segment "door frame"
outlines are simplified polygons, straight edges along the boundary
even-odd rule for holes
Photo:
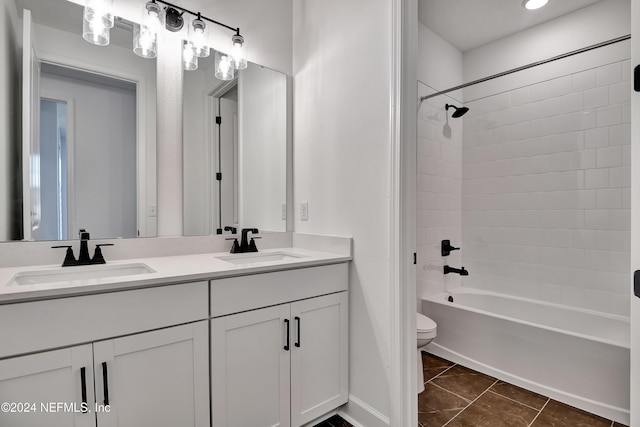
[[[76,203],[75,168],[75,105],[74,98],[70,97],[65,94],[58,93],[54,91],[45,90],[44,92],[40,88],[40,100],[44,99],[59,102],[63,102],[66,104],[67,116],[67,141],[66,139],[67,152],[67,236],[60,240],[71,240],[75,238],[73,230],[76,230]]]
[[[640,114],[640,93],[632,90],[631,101],[631,211],[631,281],[630,285],[631,313],[631,336],[630,365],[631,369],[630,388],[630,425],[635,426],[640,425],[640,297],[634,296],[634,289],[633,278],[635,269],[640,269],[640,214],[640,168],[632,166],[640,164]],[[640,28],[640,0],[631,0],[631,66],[636,68],[640,63],[640,41],[633,30]]]
[[[390,376],[390,426],[417,425],[417,399],[416,368],[417,362],[416,339],[416,269],[414,263],[414,254],[416,250],[416,179],[417,167],[415,154],[417,145],[417,84],[418,0],[391,0],[391,89],[390,182],[390,280],[391,335],[390,350],[391,357]]]

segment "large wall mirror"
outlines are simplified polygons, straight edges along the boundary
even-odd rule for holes
[[[227,227],[241,228],[246,227],[258,228],[262,232],[287,232],[287,219],[288,171],[291,136],[290,94],[291,80],[287,75],[253,63],[243,70],[239,70],[233,80],[219,81],[214,76],[214,62],[212,58],[199,58],[198,70],[184,72],[184,235],[202,235],[219,234]]]
[[[10,48],[2,52],[1,73],[12,76],[17,87],[23,81],[26,86],[15,95],[15,111],[22,111],[21,117],[1,120],[15,120],[21,124],[8,143],[13,148],[4,148],[16,158],[16,152],[21,152],[21,166],[4,171],[9,190],[1,202],[15,207],[0,211],[4,224],[9,224],[0,236],[0,240],[64,240],[77,238],[79,228],[86,228],[94,238],[125,238],[156,235],[155,201],[156,197],[156,122],[156,61],[137,57],[132,50],[132,24],[118,18],[112,31],[110,45],[100,47],[87,43],[82,36],[82,6],[65,0],[3,0],[9,9],[14,1],[17,14],[15,37],[4,31]]]

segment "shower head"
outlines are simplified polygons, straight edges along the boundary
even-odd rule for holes
[[[446,104],[446,111],[450,108],[454,108],[456,110],[455,111],[452,115],[453,118],[457,118],[461,117],[469,111],[469,107],[457,107],[451,104]]]

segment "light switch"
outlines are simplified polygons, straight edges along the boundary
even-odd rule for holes
[[[301,220],[304,221],[308,221],[308,217],[309,213],[308,208],[308,202],[302,202],[300,206]]]

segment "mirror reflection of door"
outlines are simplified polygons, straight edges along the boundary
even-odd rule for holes
[[[32,236],[37,240],[66,240],[68,236],[68,205],[67,201],[68,169],[67,153],[72,151],[68,151],[67,134],[67,109],[73,106],[66,100],[58,100],[41,98],[40,105],[40,157],[41,165],[39,173],[41,186],[41,218],[39,230]]]
[[[40,154],[41,218],[39,231],[33,237],[37,240],[61,240],[77,238],[77,229],[88,228],[95,237],[137,237],[137,210],[136,183],[136,85],[130,82],[66,67],[43,63],[41,68],[40,99]]]
[[[238,100],[237,85],[232,88],[217,98],[217,116],[220,117],[218,128],[216,145],[218,149],[215,155],[217,159],[217,169],[220,173],[220,180],[218,180],[218,191],[219,197],[217,215],[217,229],[223,229],[227,226],[238,226],[238,178],[237,174],[238,144]]]

